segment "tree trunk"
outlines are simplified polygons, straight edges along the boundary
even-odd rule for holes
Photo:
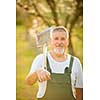
[[[70,54],[74,55],[73,45],[72,44],[71,37],[69,37],[69,45],[68,50]]]

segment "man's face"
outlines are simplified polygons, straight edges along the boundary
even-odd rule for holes
[[[68,40],[66,36],[66,33],[64,31],[60,32],[59,31],[55,31],[52,35],[51,42],[51,46],[53,50],[56,54],[63,54],[65,51],[68,45]]]

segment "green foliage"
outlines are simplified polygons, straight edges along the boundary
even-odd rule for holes
[[[32,88],[31,86],[27,86],[25,82],[26,75],[27,75],[29,71],[33,60],[36,55],[36,49],[33,50],[29,48],[29,41],[25,40],[23,40],[22,35],[25,30],[25,27],[23,26],[17,26],[16,29],[16,52],[17,54],[16,61],[17,59],[16,64],[16,100],[36,100],[35,97],[37,89],[37,84],[35,84]]]
[[[74,55],[78,57],[79,58],[80,58],[82,65],[83,63],[83,33],[82,35],[83,31],[82,28],[78,27],[80,28],[77,28],[73,30],[73,34],[71,38],[73,46],[74,51]]]

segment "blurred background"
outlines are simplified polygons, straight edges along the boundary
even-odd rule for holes
[[[40,53],[40,50],[36,47],[36,43],[34,37],[32,36],[36,33],[41,32],[46,29],[52,26],[56,26],[60,25],[66,27],[68,30],[70,34],[70,43],[68,51],[69,53],[74,55],[79,58],[82,64],[83,64],[83,0],[17,0],[16,3],[16,100],[36,100],[35,96],[37,91],[37,83],[32,86],[29,86],[25,84],[25,78],[29,71],[31,67],[32,62],[36,55]]]

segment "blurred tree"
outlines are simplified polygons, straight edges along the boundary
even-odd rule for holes
[[[74,29],[78,27],[82,28],[83,24],[82,20],[83,16],[83,0],[18,0],[16,1],[17,5],[16,3],[17,10],[16,8],[17,12],[17,19],[19,15],[21,16],[23,14],[25,18],[25,15],[25,14],[28,15],[28,17],[26,17],[28,20],[29,16],[31,16],[32,16],[33,20],[34,19],[40,18],[39,23],[41,23],[40,26],[44,25],[49,27],[53,25],[57,25],[55,26],[61,25],[65,26],[69,31],[70,35],[70,39],[68,40],[70,40],[69,51],[71,54],[75,54],[74,53],[71,37],[73,32],[73,28]],[[18,10],[19,7],[22,10]],[[23,12],[23,13],[19,13],[19,11]],[[31,22],[30,27],[32,24]],[[80,38],[81,40],[83,39],[81,38]],[[32,23],[32,20],[31,21]]]

